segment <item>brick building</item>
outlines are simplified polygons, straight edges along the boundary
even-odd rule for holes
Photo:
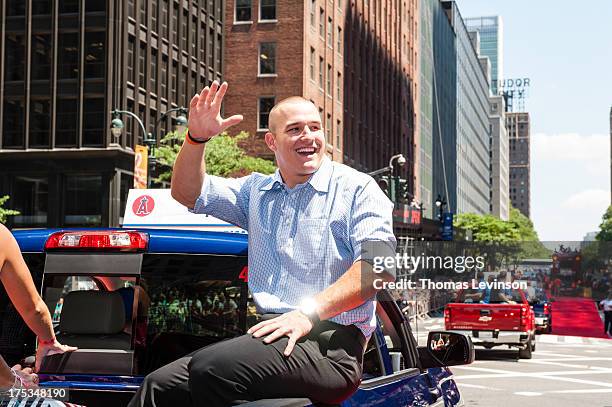
[[[506,114],[506,128],[508,133],[509,143],[509,160],[510,164],[509,171],[509,184],[510,200],[512,205],[527,217],[530,217],[530,117],[528,112],[522,112],[514,113],[510,112]]]
[[[407,180],[411,193],[418,182],[415,169],[418,147],[415,139],[417,92],[417,1],[413,0],[393,2],[386,0],[334,0],[290,0],[279,2],[272,0],[228,0],[225,6],[224,78],[231,84],[224,103],[225,115],[244,114],[245,119],[235,130],[246,130],[252,135],[247,147],[251,152],[268,158],[272,156],[263,140],[267,128],[268,112],[275,103],[289,96],[300,95],[312,101],[320,110],[327,141],[327,153],[333,159],[367,172],[387,166],[391,156],[402,153],[409,162],[395,174]]]

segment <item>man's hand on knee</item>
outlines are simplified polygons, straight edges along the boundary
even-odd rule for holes
[[[249,329],[247,333],[252,335],[257,338],[267,335],[264,341],[267,344],[271,343],[281,337],[286,336],[289,338],[287,346],[284,352],[284,356],[289,356],[293,350],[295,345],[298,340],[309,333],[313,327],[312,323],[308,317],[301,312],[296,310],[284,314],[276,318],[258,323]]]

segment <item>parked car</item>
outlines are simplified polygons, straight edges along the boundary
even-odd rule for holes
[[[46,357],[40,370],[41,386],[69,388],[69,401],[89,406],[125,406],[138,388],[146,374],[186,354],[209,344],[242,334],[259,320],[247,288],[247,236],[240,234],[178,230],[139,230],[99,229],[95,230],[31,230],[14,232],[36,283],[54,318],[57,338],[63,343],[80,347],[76,352]],[[378,404],[410,406],[463,405],[456,383],[448,366],[471,363],[474,357],[473,345],[467,336],[442,331],[429,333],[427,347],[418,347],[407,321],[387,291],[380,291],[378,297],[377,313],[378,325],[364,354],[362,383],[357,392],[342,406],[361,406]],[[0,352],[16,361],[34,353],[35,339],[7,304],[6,293],[0,293],[0,321],[11,320],[14,326],[0,331],[4,337],[0,338]],[[310,400],[300,399],[254,401],[250,406],[311,406]]]
[[[470,336],[475,346],[484,346],[487,350],[497,346],[506,345],[510,348],[514,347],[519,349],[519,358],[530,359],[535,348],[535,315],[523,291],[519,289],[482,289],[470,288],[459,292],[455,303],[450,303],[446,305],[444,314],[445,318],[445,328],[450,331],[464,334]]]

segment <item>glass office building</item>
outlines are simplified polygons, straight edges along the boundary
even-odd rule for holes
[[[21,215],[8,217],[9,227],[116,226],[121,222],[128,190],[133,186],[134,146],[142,143],[145,136],[136,121],[126,115],[122,117],[125,127],[120,138],[114,141],[110,131],[111,111],[117,109],[133,112],[142,120],[145,130],[159,140],[172,126],[172,119],[159,120],[168,109],[188,105],[191,95],[214,79],[220,79],[222,70],[223,14],[222,1],[181,2],[174,0],[39,1],[5,0],[0,11],[1,41],[0,66],[0,196],[8,195],[12,198],[4,206],[21,211]]]
[[[456,146],[456,176],[457,182],[456,213],[467,213],[486,214],[490,213],[490,154],[489,143],[490,131],[488,114],[489,110],[489,85],[487,81],[487,76],[480,62],[478,51],[474,45],[456,4],[454,1],[446,1],[442,3],[455,31],[456,57]]]
[[[478,31],[480,35],[480,55],[488,57],[491,65],[491,82],[490,87],[492,95],[497,95],[499,91],[498,84],[503,78],[503,29],[502,18],[499,16],[487,16],[483,17],[479,17],[465,18],[464,21],[468,31]]]

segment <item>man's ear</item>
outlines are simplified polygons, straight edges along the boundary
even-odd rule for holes
[[[276,144],[276,140],[274,134],[270,132],[267,132],[264,137],[266,143],[269,148],[274,152],[276,152],[277,149]]]

